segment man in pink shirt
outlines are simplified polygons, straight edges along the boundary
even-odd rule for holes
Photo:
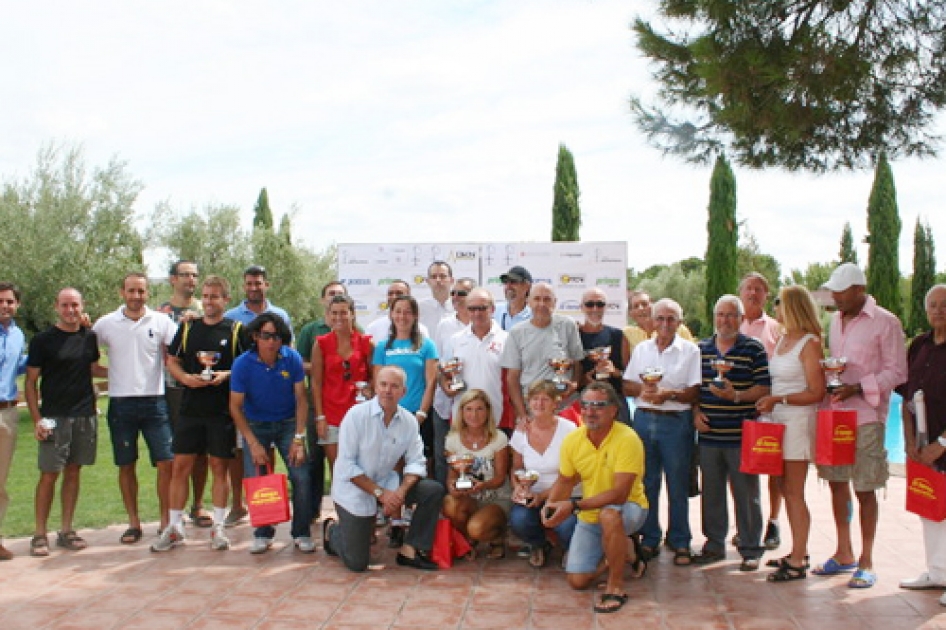
[[[858,425],[855,464],[851,466],[819,466],[819,476],[829,482],[832,495],[832,506],[838,537],[836,552],[828,561],[813,570],[815,575],[831,575],[855,571],[848,584],[850,588],[867,588],[873,586],[877,578],[873,569],[872,552],[878,519],[878,506],[875,491],[884,487],[889,474],[884,446],[885,424],[892,390],[907,379],[907,368],[904,333],[897,317],[879,306],[866,292],[866,276],[855,264],[846,263],[839,266],[823,286],[831,291],[837,308],[830,325],[829,345],[831,356],[846,358],[846,368],[842,375],[842,386],[834,390],[830,397],[831,406],[857,410]],[[858,501],[862,549],[859,559],[854,554],[850,532],[851,484]]]
[[[781,333],[781,324],[764,311],[770,291],[768,280],[761,273],[751,272],[742,278],[739,285],[739,296],[745,311],[745,316],[739,330],[743,334],[757,339],[763,344],[767,357],[771,358]],[[781,542],[778,521],[782,503],[782,494],[780,484],[780,477],[770,476],[768,483],[770,508],[768,523],[765,530],[763,539],[766,549],[772,550],[778,548]],[[734,546],[738,546],[734,536]]]

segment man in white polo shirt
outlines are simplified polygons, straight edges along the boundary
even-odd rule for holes
[[[157,469],[157,490],[160,514],[160,526],[162,530],[168,525],[168,504],[173,454],[171,448],[172,436],[165,397],[164,365],[167,347],[173,340],[177,327],[167,315],[150,309],[146,304],[149,297],[147,276],[133,271],[123,278],[121,293],[125,305],[99,319],[93,327],[100,345],[108,351],[108,368],[96,369],[96,376],[108,376],[110,401],[107,419],[112,441],[115,462],[119,469],[119,485],[130,524],[119,540],[124,544],[134,544],[142,538],[141,522],[138,511],[138,482],[136,472],[139,433],[144,436],[152,463]]]

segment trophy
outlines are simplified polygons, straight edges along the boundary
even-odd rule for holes
[[[514,472],[514,476],[521,489],[517,489],[513,501],[521,505],[528,505],[529,500],[534,496],[531,492],[531,487],[538,481],[540,476],[538,471],[530,469],[519,469]]]
[[[588,350],[587,355],[596,365],[601,362],[609,360],[611,351],[611,346],[606,346],[604,347],[599,347]],[[610,376],[606,373],[601,373],[596,370],[594,377],[598,380],[607,380]]]
[[[553,358],[548,360],[548,365],[555,371],[555,375],[552,380],[557,391],[564,392],[568,389],[568,383],[565,377],[565,373],[571,368],[572,360],[563,356]]]
[[[657,384],[662,380],[663,372],[662,367],[646,367],[640,375],[640,377],[644,385],[644,389],[650,392],[656,392]]]
[[[451,392],[457,393],[466,390],[467,387],[461,375],[463,368],[463,361],[456,356],[451,359],[445,361],[442,368],[444,373],[451,377],[449,388]]]
[[[45,439],[48,441],[53,439],[53,432],[57,425],[57,421],[55,419],[47,418],[43,418],[39,421],[38,426],[48,432]]]
[[[476,458],[471,454],[465,453],[451,456],[448,460],[449,464],[459,475],[454,484],[457,490],[468,490],[473,488],[474,483],[472,478],[465,476],[473,464]]]
[[[841,374],[845,369],[847,359],[844,357],[831,357],[820,360],[820,362],[827,376],[827,389],[830,394],[843,385],[840,378]]]
[[[201,365],[205,366],[204,370],[201,371],[200,376],[204,381],[212,381],[214,377],[212,367],[217,364],[221,357],[221,353],[214,351],[198,351],[196,354],[196,358]]]
[[[725,388],[724,376],[734,366],[734,362],[721,358],[715,358],[710,361],[711,366],[717,373],[716,377],[712,380],[712,385],[720,389]]]
[[[365,394],[365,390],[368,386],[368,382],[364,381],[356,381],[355,384],[356,391],[355,402],[358,403],[366,402],[367,398]]]

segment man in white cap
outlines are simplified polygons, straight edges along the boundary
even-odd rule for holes
[[[884,487],[889,474],[884,446],[885,424],[892,390],[907,379],[907,369],[904,333],[897,317],[881,307],[866,292],[866,276],[855,264],[845,263],[837,267],[823,287],[831,291],[837,310],[831,319],[829,342],[830,356],[846,358],[846,367],[841,378],[843,385],[831,392],[829,404],[857,411],[856,463],[852,466],[819,466],[819,476],[829,482],[838,541],[834,555],[811,572],[817,575],[832,575],[855,571],[847,585],[852,588],[869,588],[876,582],[872,554],[878,519],[878,504],[875,491]],[[862,545],[860,557],[854,555],[848,510],[853,511],[851,492],[852,484],[858,503]]]

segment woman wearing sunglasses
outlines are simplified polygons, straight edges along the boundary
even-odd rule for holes
[[[596,380],[606,381],[618,392],[622,391],[622,377],[629,355],[629,343],[620,329],[604,324],[604,316],[607,310],[607,297],[603,290],[595,287],[584,292],[581,301],[581,308],[585,321],[579,325],[579,333],[582,345],[586,353],[586,358],[582,360],[583,387]],[[618,421],[630,425],[630,413],[626,398],[619,395]]]
[[[368,383],[370,379],[372,357],[374,350],[370,337],[359,332],[356,327],[354,302],[348,295],[335,295],[330,302],[326,314],[326,320],[331,329],[329,333],[318,337],[312,349],[311,362],[311,382],[319,444],[323,446],[331,469],[337,457],[339,427],[344,416],[355,403],[359,390],[358,383]],[[360,392],[367,398],[370,393],[370,384]]]

